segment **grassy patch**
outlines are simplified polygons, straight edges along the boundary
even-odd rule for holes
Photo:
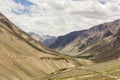
[[[86,56],[77,56],[77,58],[88,59],[90,59],[94,57],[94,55],[88,55]]]

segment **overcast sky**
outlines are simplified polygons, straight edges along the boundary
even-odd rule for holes
[[[120,0],[0,0],[0,12],[4,14],[6,16],[19,27],[25,31],[30,32],[43,33],[56,36],[61,35],[63,35],[72,31],[85,29],[101,23],[112,21],[118,19],[120,19]]]

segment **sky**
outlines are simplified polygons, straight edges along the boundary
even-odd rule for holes
[[[21,29],[27,32],[33,32],[41,34],[47,34],[55,36],[65,35],[66,34],[73,31],[87,29],[91,27],[105,22],[109,22],[118,19],[120,19],[120,0],[0,0],[0,12],[2,13]]]

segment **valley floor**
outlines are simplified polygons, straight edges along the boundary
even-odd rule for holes
[[[48,76],[48,77],[44,79],[46,80],[120,80],[120,60],[114,60],[112,61],[100,63],[90,66],[80,67],[68,69],[64,70],[65,71],[58,72]]]

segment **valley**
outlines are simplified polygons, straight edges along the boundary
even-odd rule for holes
[[[67,68],[84,65],[89,65],[94,64],[94,62],[89,60],[88,60],[81,59],[79,63],[79,59],[76,59],[70,58],[66,56],[60,54],[56,51],[50,49],[44,46],[39,42],[32,38],[26,33],[20,29],[18,28],[10,21],[4,16],[1,13],[0,16],[0,79],[3,80],[31,80],[37,77],[41,78],[40,79],[57,70],[63,68]],[[88,62],[88,64],[85,63]]]
[[[58,38],[54,44],[58,45],[61,44],[60,48],[57,48],[51,49],[45,46],[40,42],[36,40],[29,35],[25,32],[20,29],[13,23],[9,20],[2,14],[0,12],[0,80],[119,80],[120,78],[120,62],[119,58],[120,52],[119,54],[120,48],[119,50],[120,38],[120,34],[119,25],[114,28],[113,27],[115,26],[112,26],[109,31],[108,28],[109,30],[108,24],[107,29],[105,25],[103,27],[101,26],[94,27],[90,29],[89,34],[92,33],[92,35],[88,35],[88,30],[86,33],[86,30],[80,31],[76,31],[72,33],[66,35],[65,39],[64,40],[64,36]],[[92,38],[89,37],[94,36],[93,32],[97,34],[95,35],[101,39],[95,38],[95,42]],[[70,52],[69,49],[62,53],[61,52],[67,48],[65,46],[71,48],[75,47]],[[119,20],[117,20],[110,24],[114,25],[118,24]],[[85,44],[87,41],[87,45],[81,45],[81,38],[82,36],[82,40]],[[76,53],[71,53],[74,51]],[[74,45],[78,45],[77,47]],[[103,35],[100,37],[98,36]],[[105,30],[104,32],[102,31]],[[55,43],[58,42],[60,43]],[[61,50],[60,52],[58,51]],[[78,50],[79,47],[79,51]]]
[[[0,0],[0,80],[120,80],[120,0]]]

